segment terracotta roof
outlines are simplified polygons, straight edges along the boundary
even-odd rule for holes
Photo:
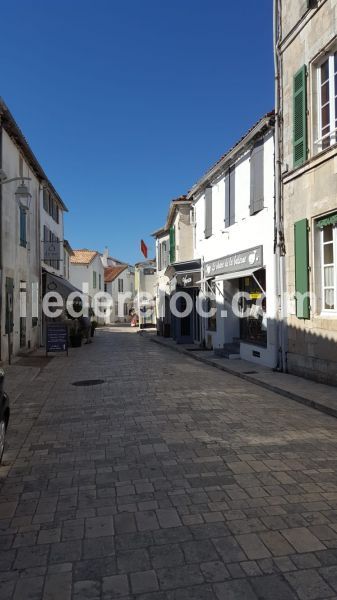
[[[129,265],[118,265],[120,266],[110,267],[106,267],[104,270],[104,282],[106,283],[110,283],[114,281],[127,267]]]
[[[86,249],[81,249],[79,250],[73,250],[73,254],[70,258],[70,262],[73,264],[80,264],[87,265],[91,263],[94,259],[95,257],[99,255],[97,251],[90,250]]]

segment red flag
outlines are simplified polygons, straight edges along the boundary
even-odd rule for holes
[[[148,256],[148,248],[144,241],[142,239],[141,241],[141,251],[145,258],[149,257]]]

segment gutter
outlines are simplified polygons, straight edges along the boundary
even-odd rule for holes
[[[276,370],[286,372],[287,370],[286,329],[285,314],[286,316],[285,295],[285,255],[284,234],[282,180],[282,145],[283,133],[282,110],[282,67],[280,53],[281,29],[281,0],[274,0],[273,13],[274,29],[273,27],[274,45],[275,94],[275,206],[275,230],[274,247],[276,266],[276,282],[278,299],[278,362]]]

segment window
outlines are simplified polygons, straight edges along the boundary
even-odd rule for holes
[[[260,211],[264,208],[264,140],[262,139],[256,142],[253,148],[250,159],[250,215],[253,215]]]
[[[101,290],[102,282],[102,278],[100,273],[99,275],[99,290]]]
[[[225,227],[227,228],[235,223],[235,167],[230,168],[225,177]]]
[[[336,225],[330,224],[322,228],[321,236],[322,250],[321,254],[322,268],[322,307],[323,311],[337,311],[337,229]]]
[[[123,279],[118,279],[118,292],[121,293],[124,291],[123,288]]]
[[[293,162],[295,169],[306,162],[308,155],[307,130],[308,126],[307,121],[307,68],[304,64],[295,74],[293,78]]]
[[[27,246],[27,214],[25,210],[24,209],[20,207],[20,244],[23,248]]]
[[[169,234],[170,236],[170,262],[171,264],[175,262],[176,258],[175,236],[175,227],[171,225]]]
[[[93,271],[93,288],[96,289],[97,285],[97,275],[96,271]]]
[[[158,244],[158,270],[165,270],[168,265],[168,246],[166,241],[164,241]]]
[[[44,188],[43,191],[43,205],[44,209],[53,219],[56,223],[59,223],[59,208],[58,204],[51,195],[48,190],[49,189]]]
[[[128,314],[128,306],[125,302],[124,304],[124,316],[125,318]]]
[[[317,70],[318,80],[317,84],[318,88],[318,138],[315,143],[315,152],[319,152],[327,148],[336,143],[337,139],[337,50],[326,57],[323,63],[321,63]]]
[[[205,191],[205,238],[208,238],[212,236],[212,187],[208,187]]]

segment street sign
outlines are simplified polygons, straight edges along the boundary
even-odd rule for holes
[[[46,337],[46,355],[49,352],[66,352],[68,356],[68,329],[66,325],[62,324],[47,324]]]
[[[44,260],[57,261],[61,260],[60,259],[60,241],[44,241]]]

